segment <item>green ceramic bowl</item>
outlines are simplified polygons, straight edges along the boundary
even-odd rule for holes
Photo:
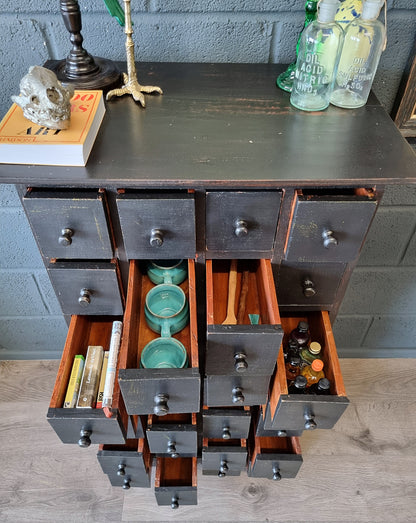
[[[154,287],[147,293],[145,301],[145,316],[147,324],[154,332],[161,333],[161,337],[168,337],[182,330],[188,324],[189,318],[189,306],[184,291],[178,286],[171,284],[162,284]]]
[[[146,345],[143,350],[141,356],[141,366],[144,368],[182,368],[187,367],[187,353],[185,348],[181,342],[174,338],[159,337],[153,340]]]

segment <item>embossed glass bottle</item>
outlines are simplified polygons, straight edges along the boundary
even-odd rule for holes
[[[385,41],[385,29],[383,24],[377,19],[384,2],[383,0],[368,0],[363,3],[363,9],[361,17],[350,22],[345,30],[345,36],[334,87],[330,100],[331,104],[345,108],[355,108],[363,106],[367,101],[378,65]]]
[[[294,81],[290,99],[291,104],[296,108],[307,111],[319,111],[328,107],[332,90],[334,84],[337,66],[344,36],[341,26],[333,20],[339,5],[339,0],[323,0],[319,6],[317,19],[310,23],[304,30],[301,36]]]
[[[312,363],[312,364],[305,367],[301,370],[301,374],[307,379],[308,387],[319,381],[321,379],[326,377],[323,371],[324,364],[322,360],[316,358]]]

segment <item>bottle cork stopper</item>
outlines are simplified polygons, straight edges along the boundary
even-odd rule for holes
[[[323,361],[319,359],[315,359],[312,363],[311,366],[313,370],[313,371],[318,372],[322,370],[324,366],[324,365]]]

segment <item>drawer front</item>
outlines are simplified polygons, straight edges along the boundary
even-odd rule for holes
[[[332,308],[338,288],[345,270],[345,265],[340,263],[329,264],[325,263],[301,263],[283,262],[278,269],[277,286],[277,296],[279,305],[284,306],[295,306],[318,307],[326,310]]]
[[[310,425],[310,420],[313,420],[317,429],[331,429],[341,416],[349,404],[349,400],[345,397],[329,396],[317,396],[313,397],[306,395],[292,396],[294,395],[282,395],[270,425],[271,430],[278,430],[295,431],[308,429]]]
[[[173,508],[177,508],[181,506],[190,505],[197,505],[197,487],[191,486],[181,486],[176,486],[155,487],[154,490],[157,503],[160,506],[170,506]]]
[[[289,235],[286,253],[286,260],[294,262],[345,262],[355,259],[358,254],[371,221],[376,209],[377,204],[375,200],[348,200],[341,198],[326,198],[299,196],[295,207],[292,224]]]
[[[254,257],[266,257],[273,249],[281,198],[281,193],[277,191],[209,191],[206,195],[206,243],[207,251],[239,254],[245,252],[245,256],[249,257],[249,252],[253,252]]]
[[[115,444],[121,444],[125,442],[126,433],[118,415],[111,418],[107,418],[101,409],[75,409],[49,408],[47,415],[48,421],[62,442],[70,444],[79,444],[80,438],[87,438],[86,442],[83,446],[89,446],[89,444],[98,444],[102,443]]]
[[[196,250],[195,231],[195,205],[193,195],[189,194],[169,194],[165,195],[151,194],[144,195],[130,194],[120,194],[117,199],[117,203],[127,259],[147,259],[194,258]]]
[[[207,375],[239,375],[243,373],[247,375],[271,375],[275,366],[277,355],[284,333],[279,325],[208,325],[207,330],[206,371]]]
[[[194,368],[185,369],[119,369],[119,383],[128,414],[150,414],[161,415],[169,413],[181,413],[198,412],[200,407],[200,377],[198,369]]]
[[[242,447],[230,447],[215,446],[211,447],[202,447],[202,469],[204,475],[212,475],[237,476],[246,468],[247,456],[247,449]]]
[[[151,453],[168,457],[189,456],[197,455],[197,431],[195,426],[189,425],[169,425],[157,424],[147,429],[147,439]]]
[[[108,262],[57,262],[49,264],[48,273],[64,314],[79,315],[123,315],[123,306],[116,264]]]
[[[251,462],[248,468],[248,477],[267,478],[273,480],[295,478],[302,464],[303,460],[301,455],[275,454],[258,454],[253,465]]]
[[[33,231],[41,251],[46,258],[74,259],[111,259],[113,255],[105,208],[104,193],[96,191],[64,192],[29,190],[22,200]]]
[[[255,435],[258,437],[298,437],[302,435],[303,431],[304,430],[272,429],[272,423],[270,413],[270,407],[269,402],[266,407],[266,412],[264,418],[261,410],[259,413]],[[262,409],[265,407],[263,405]]]
[[[251,412],[244,410],[239,411],[228,409],[205,409],[203,412],[203,437],[208,438],[239,439],[246,439],[248,436],[251,419]]]
[[[120,486],[125,488],[134,487],[150,487],[150,474],[146,467],[142,454],[132,451],[112,451],[100,450],[97,454],[97,458],[104,473],[108,475],[110,481],[113,486]]]
[[[205,388],[204,403],[208,406],[240,406],[245,405],[250,406],[262,404],[266,403],[268,389],[270,378],[270,374],[265,376],[207,376],[204,381]]]

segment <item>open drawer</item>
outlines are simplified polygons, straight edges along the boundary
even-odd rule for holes
[[[249,375],[270,376],[273,372],[279,347],[283,338],[271,264],[270,260],[262,259],[258,260],[238,260],[235,273],[229,260],[206,260],[207,315],[206,375],[225,375],[230,376]],[[227,314],[227,305],[231,299],[236,320],[235,324],[223,324]],[[211,401],[209,405],[216,405]]]
[[[289,395],[285,371],[285,365],[283,351],[283,344],[279,352],[277,363],[277,371],[273,380],[269,397],[270,421],[266,418],[265,425],[265,430],[308,430],[317,428],[326,429],[331,429],[345,410],[349,402],[345,390],[328,311],[317,311],[306,314],[293,315],[281,318],[283,328],[285,333],[283,343],[285,344],[290,333],[297,325],[299,321],[307,321],[310,329],[311,339],[320,343],[322,348],[321,357],[324,363],[325,376],[331,381],[330,395],[319,395],[309,394]]]
[[[184,458],[156,458],[155,485],[155,494],[158,505],[166,506],[170,506],[174,510],[182,505],[197,505],[197,457],[186,457]]]
[[[117,382],[115,382],[113,396],[112,408],[105,411],[100,408],[63,408],[67,388],[75,355],[80,354],[85,356],[89,345],[102,345],[105,351],[109,349],[113,321],[122,319],[119,317],[72,316],[67,337],[47,415],[48,421],[63,443],[77,443],[82,447],[100,443],[118,444],[125,442],[129,421]]]
[[[249,457],[248,476],[251,477],[267,478],[275,480],[279,480],[285,478],[292,478],[296,477],[302,463],[301,449],[298,437],[259,437],[255,436],[252,440],[249,446]]]
[[[122,344],[120,348],[118,381],[128,413],[137,415],[150,414],[161,416],[174,413],[181,413],[198,412],[200,408],[200,378],[198,362],[197,323],[195,277],[195,264],[193,260],[188,260],[188,278],[180,286],[187,297],[189,304],[190,323],[173,337],[183,344],[187,351],[188,361],[188,368],[149,368],[140,368],[141,353],[146,344],[159,336],[148,327],[145,317],[144,308],[146,295],[154,286],[146,275],[142,274],[137,260],[131,260],[130,265],[127,299],[124,321]]]
[[[232,439],[225,441],[222,439],[213,439],[203,438],[202,457],[202,470],[204,475],[215,475],[219,477],[232,476],[239,476],[242,470],[246,470],[247,456],[247,439]]]
[[[104,473],[108,475],[110,481],[113,486],[120,486],[124,489],[128,489],[131,487],[150,487],[151,455],[147,443],[145,439],[126,440],[125,445],[100,445],[97,455],[98,460]]]
[[[197,418],[196,413],[188,414],[169,414],[161,418],[154,415],[149,415],[148,420],[146,434],[151,453],[163,457],[188,457],[197,455]]]

